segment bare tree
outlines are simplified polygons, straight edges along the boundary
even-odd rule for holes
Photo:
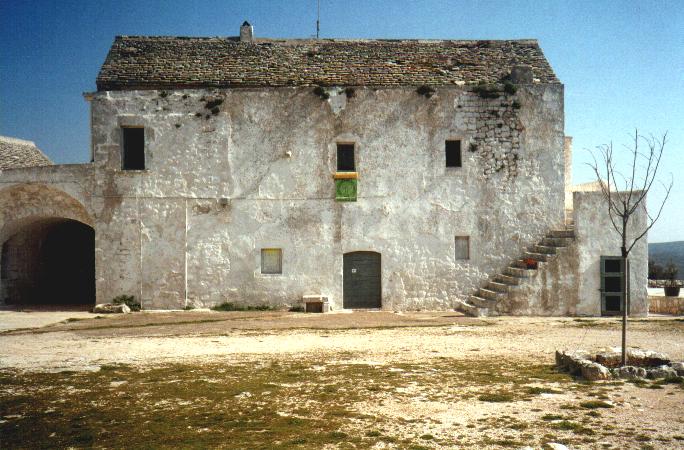
[[[660,217],[673,185],[672,177],[669,185],[659,182],[665,190],[665,195],[655,215],[650,214],[646,206],[646,197],[654,185],[667,139],[667,132],[659,139],[652,135],[646,136],[641,135],[635,130],[632,146],[624,146],[630,153],[631,164],[630,171],[626,176],[616,169],[612,143],[598,147],[599,159],[592,153],[594,160],[590,165],[597,178],[608,209],[610,221],[621,240],[621,263],[624,274],[621,281],[622,299],[622,347],[621,364],[626,366],[626,334],[629,303],[629,255],[636,243],[644,237]],[[648,218],[643,230],[632,230],[635,235],[629,235],[631,218],[640,208],[644,209]]]

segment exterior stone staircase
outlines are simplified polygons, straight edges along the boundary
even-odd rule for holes
[[[557,256],[559,249],[567,247],[574,241],[575,236],[573,223],[569,220],[564,229],[552,230],[548,232],[546,236],[537,243],[529,247],[520,258],[514,261],[500,273],[491,278],[475,294],[471,295],[467,301],[458,303],[456,309],[470,316],[479,316],[498,315],[497,304],[507,297],[512,290],[517,289],[545,268],[545,264]],[[532,259],[538,262],[537,269],[528,269],[525,259]]]

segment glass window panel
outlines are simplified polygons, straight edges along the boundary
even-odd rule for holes
[[[261,274],[282,274],[282,249],[261,249]]]
[[[619,296],[606,296],[605,299],[605,307],[606,311],[620,311],[621,309],[621,297]]]
[[[122,170],[145,170],[145,153],[144,132],[144,128],[122,128],[123,133]]]
[[[605,287],[604,285],[605,292],[617,292],[617,293],[621,292],[621,276],[606,276],[605,279]]]
[[[605,272],[609,272],[616,273],[622,272],[621,267],[621,260],[615,259],[606,259],[605,262]]]
[[[461,140],[449,140],[445,142],[446,162],[446,167],[462,167],[461,154]]]
[[[350,171],[354,172],[355,170],[354,144],[341,144],[337,143],[337,171]]]
[[[458,260],[465,260],[469,259],[469,236],[455,236],[455,258]]]

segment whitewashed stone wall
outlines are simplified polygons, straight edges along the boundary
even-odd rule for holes
[[[580,250],[578,254],[578,296],[577,315],[601,315],[600,293],[601,284],[600,271],[600,256],[621,256],[621,241],[608,216],[606,201],[600,191],[593,192],[574,192],[573,197],[574,216],[577,244]],[[647,277],[648,273],[648,254],[647,235],[633,247],[630,256],[630,313],[637,316],[648,315]],[[647,224],[646,208],[639,208],[633,216],[628,232],[628,246],[633,239],[644,231]]]
[[[323,100],[306,87],[268,90],[214,90],[103,92],[94,95],[92,103],[94,157],[97,174],[92,203],[96,226],[97,281],[98,303],[124,293],[141,297],[144,308],[179,308],[187,305],[206,306],[225,301],[279,305],[295,304],[305,292],[329,295],[335,308],[341,307],[343,253],[368,249],[382,254],[382,293],[384,309],[449,309],[456,299],[463,299],[551,228],[562,224],[564,199],[563,120],[563,86],[521,85],[515,95],[485,100],[463,88],[443,88],[427,99],[412,89],[356,89],[351,99],[341,90],[330,89],[331,99]],[[337,141],[356,142],[359,197],[356,203],[339,203],[334,200],[335,145]],[[148,170],[141,172],[120,171],[120,126],[145,126]],[[260,275],[259,257],[262,246],[283,248],[283,275]],[[463,169],[445,169],[444,140],[463,139]],[[454,235],[470,235],[471,260],[458,262],[454,256]],[[208,100],[223,100],[214,113],[205,107]]]

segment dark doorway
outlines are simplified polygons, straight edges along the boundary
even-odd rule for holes
[[[95,304],[94,230],[89,226],[74,220],[64,219],[45,219],[29,224],[2,244],[2,263],[0,273],[3,299],[7,305],[56,307],[79,306],[91,306]]]
[[[358,308],[381,308],[381,254],[374,252],[353,252],[344,254],[343,265],[343,307],[347,309]]]
[[[618,315],[622,313],[622,309],[624,294],[622,290],[622,282],[625,275],[625,271],[620,257],[602,256],[601,259],[601,314],[607,316],[614,315]]]

